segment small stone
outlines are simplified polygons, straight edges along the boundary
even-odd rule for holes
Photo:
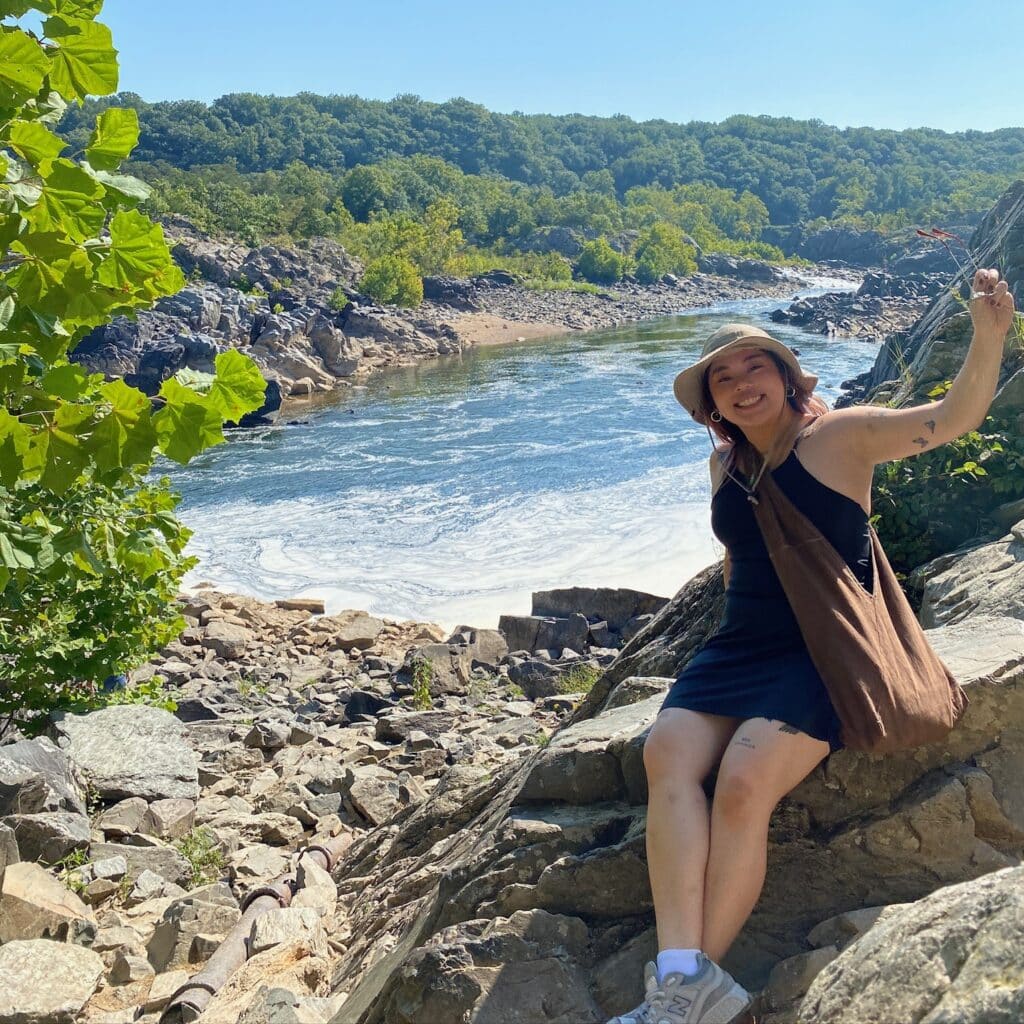
[[[325,610],[324,600],[308,598],[290,598],[288,599],[279,599],[274,602],[277,607],[286,610],[291,610],[308,611],[314,614],[324,614]]]
[[[92,906],[99,904],[119,891],[119,884],[109,879],[95,879],[87,884],[82,892],[82,897],[85,902]]]
[[[249,880],[270,880],[285,872],[288,867],[288,859],[282,852],[262,844],[240,849],[230,856],[229,864],[238,878]]]
[[[2,882],[4,871],[8,865],[19,862],[19,852],[14,831],[9,826],[0,825],[0,882]]]
[[[133,905],[157,898],[163,895],[166,883],[165,878],[145,868],[139,875],[126,900],[126,905]]]
[[[122,837],[143,831],[147,817],[148,803],[140,797],[131,797],[120,801],[103,812],[96,821],[96,827],[109,837]]]
[[[203,963],[211,957],[223,941],[224,936],[217,934],[213,935],[200,933],[193,938],[189,956],[189,962],[194,964]]]
[[[109,975],[111,982],[116,985],[121,985],[137,982],[154,976],[155,972],[145,957],[137,955],[118,952]]]
[[[152,834],[164,839],[177,839],[187,834],[195,824],[196,806],[192,800],[183,798],[169,798],[153,802],[149,807],[150,827]]]
[[[769,1002],[774,1008],[781,1008],[801,997],[806,993],[817,974],[840,954],[835,944],[823,947],[790,957],[776,964],[770,975],[766,990]]]
[[[166,908],[147,945],[147,955],[154,968],[161,970],[180,967],[190,962],[193,938],[198,934],[217,935],[222,940],[241,916],[237,907],[206,901],[198,891],[176,901]]]
[[[310,727],[299,725],[292,725],[288,739],[288,743],[293,746],[304,745],[315,740],[317,733]]]
[[[310,856],[303,856],[299,862],[296,873],[296,882],[299,887],[292,901],[292,906],[309,907],[314,909],[323,917],[334,911],[337,899],[337,888],[330,874]]]
[[[189,973],[184,970],[175,970],[156,974],[150,987],[149,992],[142,1004],[142,1009],[146,1012],[157,1012],[163,1009],[177,990],[188,981]]]
[[[118,855],[93,862],[91,866],[93,877],[99,879],[119,880],[127,874],[128,866],[126,858],[122,855]]]
[[[255,724],[245,738],[244,746],[259,748],[265,750],[276,750],[288,745],[290,729],[286,724],[278,722],[260,722]]]

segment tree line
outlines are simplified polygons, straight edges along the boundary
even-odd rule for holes
[[[73,145],[85,140],[98,112],[110,105],[130,107],[138,112],[141,133],[134,160],[186,169],[227,163],[243,174],[285,170],[296,162],[330,175],[403,157],[432,156],[468,175],[496,176],[563,196],[580,190],[623,199],[632,188],[700,183],[756,196],[765,205],[772,224],[792,224],[818,218],[902,216],[962,222],[978,217],[1024,169],[1024,128],[952,133],[926,128],[897,131],[860,127],[840,129],[816,120],[741,115],[719,122],[636,121],[626,116],[501,114],[461,98],[435,104],[407,94],[385,102],[353,96],[301,94],[292,97],[228,94],[209,104],[197,101],[146,102],[133,93],[92,100],[68,112],[61,127]]]

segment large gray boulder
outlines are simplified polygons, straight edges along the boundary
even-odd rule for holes
[[[135,796],[150,800],[177,797],[196,800],[199,796],[197,758],[189,743],[185,726],[166,710],[142,705],[116,705],[84,715],[62,714],[54,724],[60,744],[103,799],[114,799]]]
[[[32,941],[12,941],[0,947],[0,1020],[0,1024],[73,1024],[98,986],[104,970],[103,960],[98,953],[80,946],[40,939]]]
[[[532,592],[532,615],[537,616],[549,616],[564,618],[579,612],[591,620],[605,621],[612,632],[620,633],[629,621],[639,615],[655,614],[669,603],[668,598],[626,588],[594,588],[573,587]]]
[[[935,1024],[943,1022],[1011,1023],[1024,1019],[1024,977],[1021,942],[1024,931],[1024,867],[1007,868],[961,884],[939,889],[928,896],[885,916],[829,963],[816,977],[801,1004],[798,1017],[801,1024]]]
[[[0,815],[27,814],[62,811],[85,815],[86,809],[83,793],[83,781],[80,774],[69,761],[67,755],[48,738],[43,737],[31,740],[24,740],[0,747]]]

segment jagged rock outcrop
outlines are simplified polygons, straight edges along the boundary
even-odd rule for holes
[[[770,315],[773,322],[795,325],[816,333],[848,336],[874,341],[889,333],[911,326],[926,308],[928,300],[948,284],[948,275],[911,273],[900,276],[879,272],[867,273],[855,292],[830,292],[813,298],[798,298],[786,309],[775,309]]]
[[[784,280],[785,276],[778,267],[761,260],[734,257],[718,253],[701,253],[698,263],[700,270],[704,273],[766,283],[772,283]]]
[[[973,260],[954,243],[952,247],[966,271],[951,282],[951,286],[933,299],[916,323],[907,331],[890,335],[871,370],[844,384],[849,390],[837,405],[847,405],[869,397],[874,401],[889,401],[896,405],[916,403],[925,399],[929,390],[951,378],[963,363],[971,336],[970,317],[960,301],[967,293],[974,268]],[[969,240],[970,249],[979,267],[998,266],[1015,297],[1019,309],[1024,298],[1024,181],[1019,181],[1006,191],[985,217]],[[1018,388],[1010,380],[1024,368],[1024,353],[1009,339],[1001,376],[1001,387]]]
[[[122,317],[89,333],[76,347],[73,357],[93,371],[121,377],[153,396],[163,381],[184,367],[211,373],[217,353],[238,347],[254,358],[270,384],[265,407],[245,419],[241,426],[272,420],[284,394],[331,390],[364,377],[383,365],[403,365],[420,358],[462,351],[461,342],[442,317],[426,317],[380,307],[358,292],[357,284],[364,267],[337,243],[327,239],[311,239],[291,248],[268,245],[250,249],[235,242],[210,238],[181,218],[171,217],[164,222],[174,257],[190,279],[183,291],[158,301],[153,309],[140,312],[136,320]]]

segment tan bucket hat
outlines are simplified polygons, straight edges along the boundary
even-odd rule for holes
[[[792,371],[796,380],[808,391],[812,391],[818,382],[818,377],[803,370],[791,349],[758,327],[740,323],[727,323],[712,333],[705,343],[700,358],[676,376],[673,387],[675,397],[698,423],[706,424],[707,420],[702,411],[703,395],[703,378],[713,359],[728,349],[750,347],[761,348],[775,353]]]

